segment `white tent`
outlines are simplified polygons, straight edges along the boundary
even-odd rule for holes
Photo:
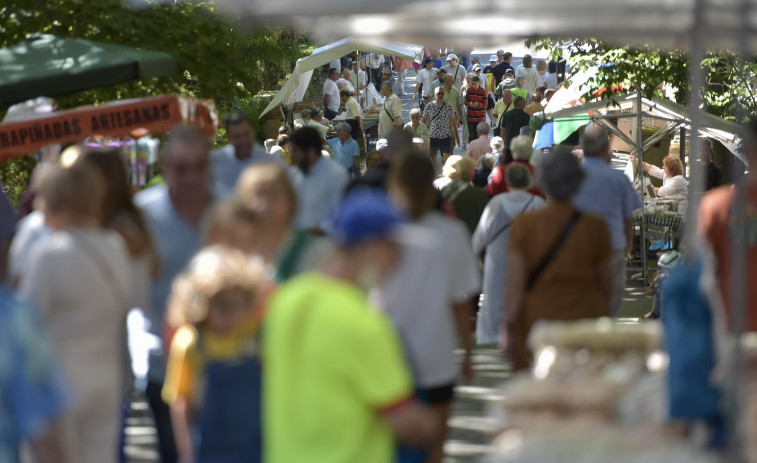
[[[413,61],[422,59],[423,47],[418,45],[379,42],[350,38],[346,38],[317,49],[309,56],[298,60],[291,76],[271,102],[261,114],[261,117],[284,101],[286,107],[291,107],[294,103],[302,100],[311,79],[313,70],[351,53],[359,51],[398,57]]]

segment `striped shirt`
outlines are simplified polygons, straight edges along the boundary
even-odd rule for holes
[[[471,87],[467,89],[464,103],[467,109],[467,122],[481,122],[485,121],[485,117],[487,106],[487,93],[485,89],[481,87],[475,88]]]

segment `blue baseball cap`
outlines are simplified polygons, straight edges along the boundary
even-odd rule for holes
[[[348,193],[342,200],[333,224],[333,237],[338,244],[345,246],[353,246],[369,240],[385,238],[392,239],[394,235],[407,221],[405,215],[393,204],[385,191],[377,188],[359,188]]]

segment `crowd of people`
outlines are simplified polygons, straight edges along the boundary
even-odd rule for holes
[[[455,54],[447,54],[448,67],[435,70],[437,58],[428,58],[419,72],[415,98],[421,102],[404,125],[401,105],[376,56],[360,63],[360,74],[329,72],[322,108],[303,111],[296,128],[282,127],[278,138],[259,146],[246,115],[235,112],[224,119],[229,144],[213,151],[208,140],[192,128],[178,126],[169,134],[160,161],[164,183],[132,194],[118,150],[80,146],[73,164],[39,166],[30,188],[35,210],[13,226],[0,221],[0,238],[9,237],[7,288],[0,293],[0,462],[18,462],[22,442],[34,462],[108,463],[117,461],[123,429],[122,403],[133,383],[126,345],[125,318],[131,308],[142,308],[162,345],[151,350],[145,393],[156,424],[160,462],[441,462],[455,385],[473,380],[473,346],[498,344],[517,371],[532,365],[527,336],[537,320],[570,320],[617,315],[624,291],[626,259],[634,237],[632,213],[642,205],[629,179],[611,167],[610,138],[602,127],[590,123],[581,135],[582,162],[569,150],[534,151],[529,112],[553,89],[554,64],[526,59],[514,70],[509,53],[493,55],[484,70],[473,56],[470,76]],[[376,150],[362,156],[353,132],[362,128],[359,104],[353,104],[368,71],[386,98],[386,119],[381,119]],[[728,265],[728,212],[735,193],[726,186],[702,201],[701,232],[713,244],[722,267]],[[645,165],[645,170],[667,179],[663,188],[677,191],[681,164],[667,158],[662,169]],[[326,139],[322,117],[334,118],[345,105],[348,122],[333,124],[337,137]],[[468,131],[466,154],[450,155],[463,127]],[[757,130],[753,127],[746,151],[757,162]],[[753,242],[748,257],[751,272],[757,263]],[[438,176],[437,154],[444,162]],[[498,127],[502,136],[487,138]],[[750,201],[757,191],[749,184]]]

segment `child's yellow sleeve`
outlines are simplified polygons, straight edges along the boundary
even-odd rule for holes
[[[166,376],[162,392],[162,397],[165,402],[170,404],[180,397],[191,400],[195,391],[195,387],[200,369],[199,355],[197,351],[197,330],[191,326],[183,326],[178,330],[173,339],[169,353]]]

